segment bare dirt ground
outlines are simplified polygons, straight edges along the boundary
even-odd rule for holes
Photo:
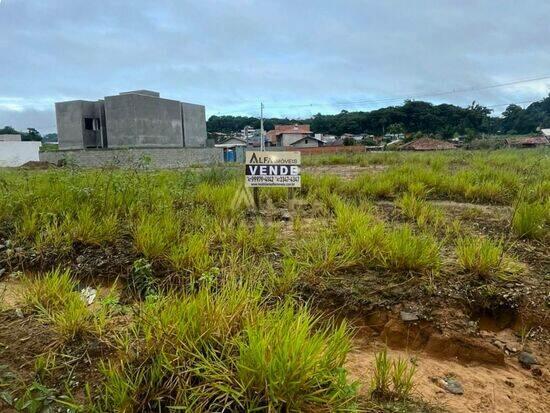
[[[367,166],[351,165],[327,165],[325,166],[308,166],[302,167],[302,170],[307,173],[314,175],[333,175],[345,179],[352,179],[364,173],[377,173],[385,171],[388,167],[384,165],[371,165]]]
[[[493,366],[488,364],[474,363],[466,364],[453,360],[436,358],[422,351],[391,350],[387,353],[393,358],[401,357],[412,361],[417,367],[414,395],[428,403],[451,412],[496,412],[509,413],[518,412],[540,413],[547,412],[550,405],[550,390],[547,370],[541,378],[533,376],[532,372],[519,366],[517,362],[511,360],[506,362],[505,366]],[[347,364],[351,377],[362,382],[362,392],[367,391],[373,371],[375,353],[383,348],[384,344],[379,341],[369,341],[365,338],[356,340],[356,348],[349,356]],[[432,378],[449,377],[455,378],[463,385],[464,395],[452,394],[438,386]]]

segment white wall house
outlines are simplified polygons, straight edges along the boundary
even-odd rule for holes
[[[7,141],[0,140],[0,167],[15,167],[20,166],[29,161],[39,161],[39,149],[41,145],[41,142],[33,141]]]

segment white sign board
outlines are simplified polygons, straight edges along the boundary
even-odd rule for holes
[[[282,151],[247,151],[245,158],[245,185],[248,187],[301,187],[301,182],[300,172],[301,156],[300,152]]]

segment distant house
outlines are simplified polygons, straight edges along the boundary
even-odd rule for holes
[[[527,137],[507,138],[505,141],[507,146],[511,147],[522,148],[529,148],[549,145],[550,143],[548,137],[544,136]]]
[[[333,139],[327,142],[326,146],[344,146],[344,140],[339,138],[335,139]]]
[[[39,150],[42,143],[39,141],[22,141],[20,134],[0,134],[0,167],[15,167],[20,166],[30,161],[39,161]]]
[[[416,140],[409,142],[403,145],[399,148],[400,150],[421,151],[448,150],[456,149],[456,146],[449,142],[430,138],[421,138]]]
[[[548,139],[550,139],[550,128],[545,128],[547,129],[541,129],[541,131],[542,135]]]
[[[275,125],[275,129],[267,133],[269,141],[272,146],[279,146],[286,147],[290,146],[294,143],[306,137],[312,136],[312,133],[310,129],[310,125],[305,125],[296,124],[292,125]]]
[[[248,144],[244,139],[237,137],[230,137],[220,143],[213,146],[217,148],[222,148],[223,150],[224,162],[239,162],[243,161],[244,157],[244,151]]]
[[[290,146],[296,148],[297,148],[320,147],[325,145],[325,141],[314,136],[305,136],[300,139],[292,143]]]
[[[231,148],[239,146],[247,146],[247,142],[243,139],[238,137],[229,137],[223,141],[218,144],[215,145],[215,147],[224,148]]]

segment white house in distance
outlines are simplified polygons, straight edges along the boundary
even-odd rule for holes
[[[290,146],[296,148],[300,148],[317,147],[324,146],[325,142],[318,136],[305,136],[292,143]]]
[[[275,125],[275,128],[267,133],[268,140],[271,146],[300,148],[301,147],[314,147],[323,146],[325,142],[318,136],[314,136],[308,124],[296,124],[292,125]]]
[[[15,134],[8,134],[6,135],[0,135],[0,167],[15,167],[20,166],[30,161],[39,161],[39,149],[42,143],[38,141],[21,141],[21,135]]]

